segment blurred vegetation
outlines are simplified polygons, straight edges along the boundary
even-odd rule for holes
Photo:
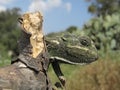
[[[114,61],[109,58],[106,58],[106,60],[103,60],[103,59],[93,63],[86,66],[84,66],[78,69],[77,70],[71,77],[72,79],[69,79],[68,83],[67,81],[67,89],[65,90],[120,90],[120,63],[119,61]],[[74,80],[72,77],[75,77]]]
[[[92,38],[96,45],[96,46],[99,50],[103,49],[106,52],[110,50],[119,50],[120,48],[120,21],[119,23],[120,19],[120,12],[119,12],[109,15],[102,16],[91,19],[87,24],[85,24],[83,29],[86,33],[86,34]]]
[[[18,8],[12,8],[14,9],[9,9],[5,11],[0,12],[0,65],[3,65],[1,64],[5,65],[9,63],[10,63],[10,61],[11,57],[16,55],[17,53],[18,55],[17,42],[18,38],[20,35],[20,28],[18,26],[17,19],[20,15],[20,9]]]
[[[120,0],[85,0],[91,3],[90,4],[88,8],[88,11],[93,14],[98,16],[101,15],[105,15],[109,14],[109,15],[114,13],[118,11],[120,8]]]

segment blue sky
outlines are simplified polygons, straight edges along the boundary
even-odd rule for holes
[[[89,20],[92,16],[89,12],[88,14],[87,8],[89,5],[90,4],[84,1],[86,0],[0,0],[0,11],[6,10],[8,8],[19,7],[20,9],[21,7],[22,13],[29,12],[41,11],[43,13],[44,17],[44,25],[43,23],[44,27],[43,28],[45,33],[55,32],[59,31],[64,30],[70,26],[76,26],[80,28],[81,28],[83,24]]]

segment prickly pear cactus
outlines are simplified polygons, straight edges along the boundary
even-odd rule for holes
[[[101,16],[91,19],[88,23],[84,25],[83,30],[85,33],[87,35],[91,37],[95,43],[97,48],[101,50],[104,50],[105,52],[109,50],[116,50],[120,49],[120,21],[119,23],[120,19],[120,13],[118,12],[116,13],[115,13],[111,15]]]

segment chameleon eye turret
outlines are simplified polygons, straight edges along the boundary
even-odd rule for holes
[[[84,46],[90,46],[91,44],[91,42],[89,41],[92,41],[87,38],[82,38],[81,36],[80,41],[80,43]]]

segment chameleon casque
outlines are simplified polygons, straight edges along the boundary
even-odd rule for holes
[[[47,49],[49,53],[50,57],[50,60],[52,63],[53,68],[56,74],[64,87],[65,84],[65,79],[63,74],[60,68],[59,63],[65,63],[69,64],[78,65],[88,64],[92,62],[97,60],[98,59],[98,55],[97,50],[93,42],[89,37],[85,36],[78,36],[73,34],[67,33],[66,34],[62,34],[58,36],[57,35],[53,37],[47,37],[46,35],[45,40],[47,45]]]

